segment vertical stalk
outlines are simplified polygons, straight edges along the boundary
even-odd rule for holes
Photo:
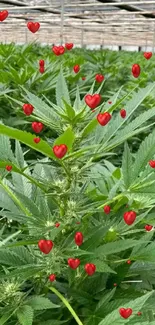
[[[83,324],[79,318],[74,310],[64,296],[62,296],[62,295],[57,289],[53,287],[49,287],[49,289],[55,293],[60,299],[68,309],[72,315],[73,317],[76,321],[78,325],[83,325]]]

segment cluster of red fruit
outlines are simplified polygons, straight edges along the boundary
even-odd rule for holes
[[[120,307],[119,312],[122,318],[123,317],[125,319],[129,318],[132,314],[133,312],[134,311],[130,308],[121,308]],[[137,315],[140,316],[143,314],[140,312],[138,312]]]
[[[141,70],[140,66],[138,65],[140,64],[134,64],[132,67],[132,73],[135,78],[138,78],[140,74]],[[149,60],[152,56],[152,52],[144,52],[144,54],[143,54],[146,59]]]
[[[49,254],[52,249],[54,245],[53,241],[49,240],[42,239],[38,241],[38,246],[41,252],[45,253],[43,254]],[[95,273],[96,269],[96,266],[92,263],[89,263],[85,264],[84,268],[86,272],[89,276],[91,276]],[[80,264],[80,260],[76,258],[68,258],[68,264],[70,268],[74,269],[78,268]],[[83,234],[80,232],[76,232],[75,236],[74,237],[75,244],[78,246],[81,246],[83,243]],[[55,274],[52,274],[49,276],[49,280],[53,282],[56,278]],[[55,225],[56,227],[56,224]],[[57,226],[58,228],[58,225]]]
[[[136,212],[131,210],[132,211],[129,211],[125,212],[123,216],[124,220],[127,225],[131,225],[133,224],[135,220],[137,215]],[[104,208],[103,207],[105,213],[108,214],[110,213],[111,209],[111,207],[109,205],[105,205]],[[153,226],[151,225],[145,225],[145,229],[148,231],[151,231],[153,228]]]

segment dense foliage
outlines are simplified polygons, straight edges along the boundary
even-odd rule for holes
[[[35,44],[22,46],[0,45],[0,72],[1,76],[0,93],[0,169],[0,224],[0,324],[20,325],[82,325],[155,324],[154,288],[155,284],[155,248],[154,235],[155,215],[155,136],[154,124],[155,110],[154,104],[155,80],[153,71],[155,63],[154,57],[147,61],[141,53],[114,52],[73,49],[58,57],[54,55],[49,47],[42,48]],[[85,95],[101,94],[101,100],[95,109],[90,96],[86,105]],[[142,72],[137,79],[131,75],[132,64],[139,64]],[[45,60],[45,72],[40,74],[38,60]],[[104,79],[101,83],[95,80],[96,73],[104,75]],[[119,308],[129,308],[127,318],[121,316],[127,312]],[[76,74],[73,69],[77,64],[81,70]]]

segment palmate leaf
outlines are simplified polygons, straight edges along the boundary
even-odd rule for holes
[[[155,86],[155,83],[152,84],[147,86],[146,88],[142,89],[139,90],[138,93],[134,92],[131,101],[130,99],[124,108],[126,109],[127,115],[125,119],[121,119],[120,115],[117,115],[115,119],[114,117],[113,120],[110,120],[114,123],[109,123],[109,125],[106,129],[107,131],[104,137],[104,141],[103,148],[100,149],[102,149],[106,147],[110,147],[108,145],[111,138],[113,138],[116,133],[118,138],[118,132],[127,121],[130,117],[135,111],[143,101],[153,90]]]
[[[23,306],[18,310],[17,315],[19,322],[22,325],[32,325],[33,321],[34,311],[33,313],[33,308],[31,306],[25,305]]]
[[[124,306],[118,306],[120,307],[117,309],[115,310],[111,313],[106,316],[99,324],[100,325],[107,325],[116,324],[114,325],[122,324],[130,322],[131,319],[134,318],[136,313],[143,307],[146,302],[151,296],[154,292],[155,291],[153,291],[146,294],[141,297],[134,300],[132,300],[128,303],[123,305]],[[132,308],[133,310],[133,315],[129,316],[131,317],[125,320],[122,318],[121,317],[119,313],[119,308],[126,308]]]

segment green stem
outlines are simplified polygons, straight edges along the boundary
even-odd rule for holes
[[[60,299],[68,309],[76,321],[78,325],[83,325],[83,324],[77,315],[74,310],[66,299],[65,297],[64,299],[64,295],[63,297],[60,292],[55,288],[53,287],[48,288],[55,293]]]

